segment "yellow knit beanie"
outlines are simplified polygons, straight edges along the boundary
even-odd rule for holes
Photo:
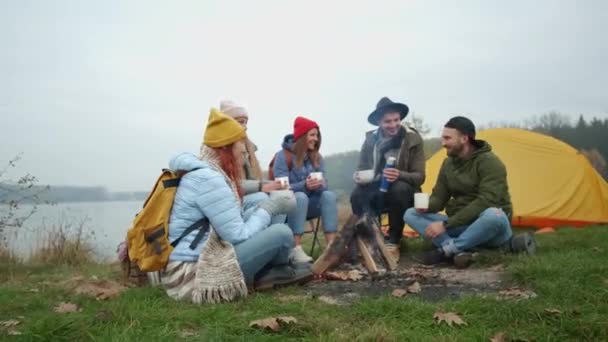
[[[204,139],[203,143],[208,146],[213,148],[226,146],[245,138],[246,134],[245,130],[237,121],[216,109],[212,107],[209,117],[206,129],[204,133]]]

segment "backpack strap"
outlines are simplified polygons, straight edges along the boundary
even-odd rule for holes
[[[194,250],[204,235],[205,232],[209,230],[209,221],[206,217],[197,221],[190,226],[175,240],[171,242],[171,246],[175,248],[184,237],[190,234],[193,230],[199,229],[199,231],[190,245],[190,249]]]
[[[164,188],[167,188],[176,187],[179,185],[181,178],[182,177],[178,177],[178,178],[164,180],[163,183]]]

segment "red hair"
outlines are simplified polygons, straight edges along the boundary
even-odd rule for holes
[[[240,181],[242,176],[242,166],[238,165],[237,160],[235,160],[232,150],[233,148],[233,144],[216,148],[212,148],[216,151],[220,161],[220,165],[225,173],[236,186],[237,191],[240,198],[244,197],[243,196],[243,192],[240,185]]]

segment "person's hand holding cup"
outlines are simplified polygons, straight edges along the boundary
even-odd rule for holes
[[[286,177],[276,177],[275,180],[276,181],[280,183],[280,189],[286,190],[284,189],[289,189],[289,185],[290,185],[289,181],[289,177],[285,176]]]
[[[280,181],[276,179],[274,181],[264,182],[261,186],[261,191],[266,193],[270,193],[270,192],[279,190],[286,189],[281,181]]]
[[[430,197],[428,193],[415,193],[414,196],[414,206],[417,212],[420,213],[424,213],[428,211],[429,201],[429,197]]]
[[[309,174],[309,175],[306,179],[306,188],[313,191],[322,188],[324,183],[323,178],[322,172],[313,172]]]

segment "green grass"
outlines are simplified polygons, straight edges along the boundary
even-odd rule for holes
[[[429,341],[487,341],[498,332],[503,332],[511,338],[544,341],[582,340],[587,341],[608,341],[608,226],[597,226],[580,230],[564,229],[555,234],[537,236],[539,251],[535,257],[488,254],[475,268],[498,263],[504,264],[512,283],[535,290],[537,298],[518,301],[472,296],[458,300],[433,303],[425,302],[414,296],[399,300],[388,295],[376,298],[365,298],[350,306],[327,305],[314,298],[285,303],[277,300],[278,296],[303,294],[301,289],[293,287],[274,292],[258,293],[235,303],[199,306],[173,301],[159,288],[131,288],[115,300],[101,301],[74,294],[53,284],[75,275],[96,276],[100,278],[117,277],[117,266],[93,265],[79,268],[0,264],[0,321],[16,319],[22,323],[14,328],[21,332],[21,336],[6,336],[6,329],[0,328],[0,339],[20,341],[143,341],[180,340],[180,332],[186,330],[195,332],[197,336],[182,338],[186,340],[294,340]],[[286,327],[276,334],[248,327],[250,321],[275,315],[289,315],[298,318],[298,324]],[[469,325],[453,328],[432,323],[435,311],[452,311],[458,313]],[[53,312],[53,306],[62,301],[75,303],[83,308],[82,312],[59,315]],[[551,315],[544,309],[559,309],[563,314]],[[32,288],[40,289],[37,293],[30,292]]]

